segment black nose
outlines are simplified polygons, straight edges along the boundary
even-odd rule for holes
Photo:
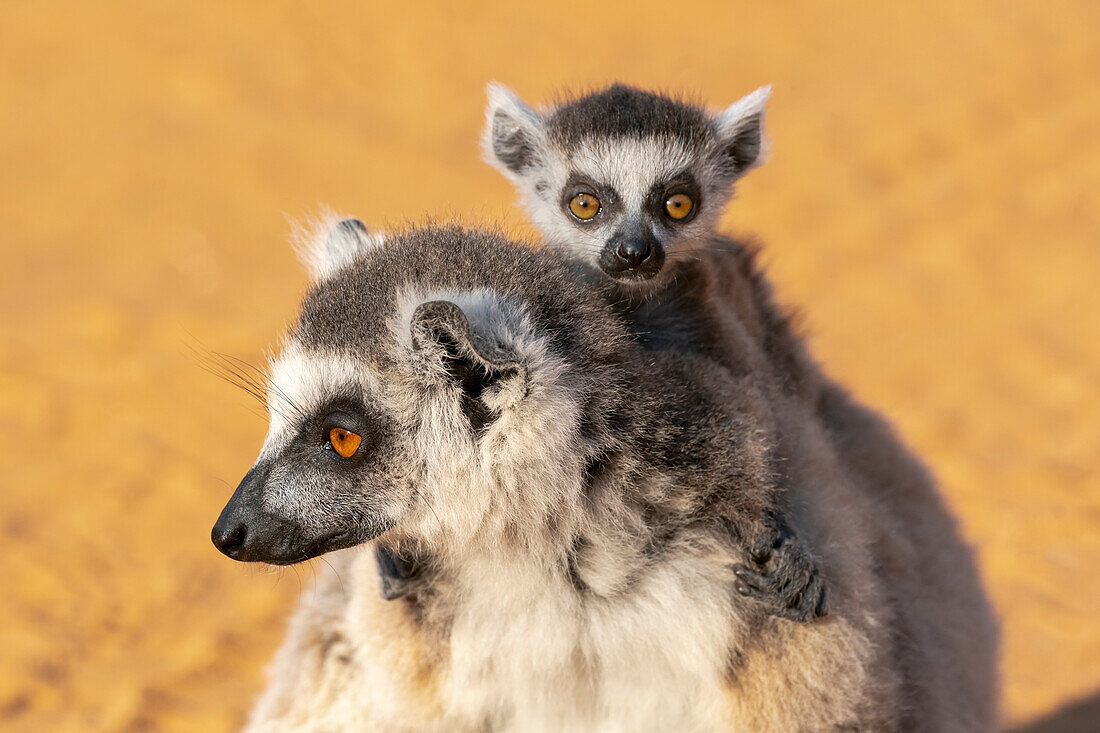
[[[222,516],[212,529],[211,538],[214,545],[223,553],[230,557],[235,558],[239,555],[244,546],[248,532],[247,525],[243,522],[230,517]]]
[[[258,546],[262,545],[267,525],[273,523],[265,521],[266,517],[259,507],[264,485],[272,467],[266,462],[259,462],[249,470],[236,489],[232,497],[221,512],[211,532],[211,539],[217,550],[234,559],[244,561],[250,560]]]
[[[628,267],[633,268],[638,266],[650,258],[653,252],[653,248],[650,242],[644,239],[639,239],[631,238],[622,240],[616,250],[616,254],[623,263]]]

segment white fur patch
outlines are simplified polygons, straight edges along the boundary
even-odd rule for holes
[[[764,115],[767,102],[771,95],[772,85],[765,85],[746,95],[726,108],[717,118],[717,125],[722,131],[736,129],[747,119],[755,115]]]
[[[314,280],[327,279],[354,261],[360,253],[381,245],[385,241],[382,233],[371,233],[349,223],[356,220],[325,210],[317,219],[293,224],[291,237],[293,245],[301,260]]]
[[[590,178],[615,189],[627,211],[640,210],[653,184],[665,180],[687,168],[693,162],[693,156],[681,141],[664,137],[637,138],[595,138],[582,144],[570,157],[570,166]]]
[[[521,133],[535,148],[540,158],[546,153],[546,145],[543,119],[538,112],[524,102],[511,89],[497,82],[490,82],[486,88],[488,102],[486,108],[486,122],[482,133],[481,146],[483,159],[511,180],[518,181],[516,174],[501,161],[494,148],[494,133],[501,124]]]
[[[769,146],[769,142],[764,124],[767,102],[770,97],[772,89],[771,85],[766,85],[755,90],[732,104],[716,117],[715,124],[720,137],[724,139],[730,139],[739,133],[748,124],[759,124],[760,129],[761,147],[759,155],[750,168],[757,167],[766,162]],[[749,169],[739,173],[743,175]]]
[[[279,356],[272,361],[269,371],[271,377],[267,399],[269,410],[269,429],[260,455],[261,459],[275,454],[292,439],[304,420],[310,417],[334,395],[354,390],[366,395],[380,392],[377,378],[349,355],[335,351],[308,350],[295,341],[290,341]]]

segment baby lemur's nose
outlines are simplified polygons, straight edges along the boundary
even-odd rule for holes
[[[620,281],[639,281],[651,278],[661,271],[665,258],[664,250],[659,239],[647,227],[628,227],[613,234],[606,242],[600,253],[598,261],[599,267],[609,276]]]
[[[653,254],[653,248],[650,242],[644,239],[636,238],[630,238],[622,240],[616,250],[617,256],[629,267],[636,267],[646,261]]]

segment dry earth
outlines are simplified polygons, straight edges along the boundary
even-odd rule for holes
[[[311,214],[324,202],[379,226],[432,215],[524,227],[505,181],[477,160],[484,82],[499,78],[534,100],[614,79],[695,93],[717,106],[771,81],[773,160],[745,183],[725,226],[761,237],[784,300],[802,308],[817,353],[830,371],[887,414],[935,468],[981,559],[1004,624],[1004,712],[1010,724],[1047,718],[1032,730],[1083,730],[1068,719],[1100,721],[1100,470],[1100,6],[1093,2],[845,3],[590,3],[535,10],[508,3],[412,9],[399,3],[6,2],[0,10],[0,577],[0,725],[7,730],[229,730],[240,724],[308,568],[270,575],[226,561],[209,544],[209,527],[261,442],[265,423],[246,396],[201,370],[190,350],[212,349],[257,362],[291,314],[305,281],[285,241],[285,217]]]

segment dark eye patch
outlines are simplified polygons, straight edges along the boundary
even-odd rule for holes
[[[670,227],[682,225],[694,219],[703,204],[699,186],[694,176],[688,171],[684,171],[671,177],[665,181],[659,181],[652,186],[646,197],[644,207],[647,214],[652,220]],[[691,212],[684,219],[674,220],[668,216],[665,205],[669,196],[680,193],[685,194],[691,198],[693,205]]]
[[[600,184],[588,177],[577,172],[572,172],[561,190],[560,204],[564,212],[579,226],[584,226],[589,223],[617,215],[621,209],[621,201],[616,190],[607,185]],[[576,196],[583,193],[590,194],[600,200],[600,212],[592,219],[585,221],[578,220],[569,213],[569,202]]]
[[[345,393],[336,395],[304,420],[288,449],[304,460],[312,460],[324,450],[330,431],[334,428],[344,429],[361,437],[360,447],[350,459],[334,460],[334,464],[352,465],[359,462],[375,453],[385,433],[383,418],[367,409],[359,396],[349,389]],[[335,453],[321,458],[338,458]]]

